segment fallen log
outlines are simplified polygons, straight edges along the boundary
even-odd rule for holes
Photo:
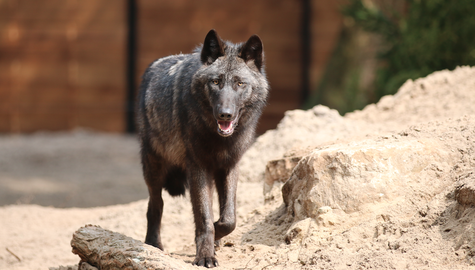
[[[121,234],[107,230],[95,225],[86,225],[75,232],[71,241],[72,252],[80,257],[79,269],[99,269],[103,270],[112,269],[126,269],[130,270],[149,269],[186,269],[194,267],[182,261],[171,257],[159,249]]]

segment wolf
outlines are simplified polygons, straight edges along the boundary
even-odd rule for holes
[[[246,42],[237,44],[222,40],[213,28],[206,36],[203,44],[190,54],[181,54],[164,57],[153,62],[144,73],[139,93],[139,101],[136,112],[141,150],[143,173],[149,192],[149,200],[147,214],[147,232],[145,242],[163,250],[160,234],[160,227],[163,210],[162,189],[166,190],[173,196],[183,195],[189,190],[195,225],[196,258],[192,264],[210,268],[219,265],[215,256],[215,243],[219,245],[219,239],[231,233],[236,227],[236,194],[238,178],[238,161],[254,140],[256,126],[267,101],[269,86],[264,69],[264,56],[262,40],[256,35],[251,36]],[[212,196],[215,188],[217,192],[219,201],[219,219],[213,223]]]

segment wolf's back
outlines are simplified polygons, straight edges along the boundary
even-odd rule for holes
[[[174,128],[169,125],[174,125],[173,117],[177,112],[179,104],[190,89],[193,73],[200,67],[199,56],[196,54],[182,54],[178,55],[174,55],[158,59],[151,64],[144,73],[142,83],[140,87],[140,92],[138,108],[138,116],[139,130],[143,128],[154,128],[154,123],[156,128],[164,129],[165,128]]]
[[[155,61],[149,66],[144,74],[141,86],[137,114],[137,120],[139,135],[142,145],[142,149],[153,149],[151,153],[156,153],[172,164],[183,168],[186,149],[182,134],[182,126],[187,125],[186,108],[186,104],[190,99],[190,91],[193,74],[201,65],[198,54],[181,54],[161,58]]]

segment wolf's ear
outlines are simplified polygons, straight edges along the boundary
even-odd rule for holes
[[[254,61],[254,63],[258,70],[261,71],[261,68],[263,64],[263,45],[261,39],[256,35],[252,35],[248,40],[243,46],[241,50],[240,56],[246,63],[250,61]]]
[[[223,56],[224,56],[224,44],[223,42],[214,29],[213,29],[208,32],[208,33],[205,39],[201,53],[201,60],[203,64],[212,64],[218,57]]]

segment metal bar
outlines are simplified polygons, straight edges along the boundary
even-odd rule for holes
[[[136,39],[137,27],[137,7],[136,0],[127,0],[127,33],[126,66],[126,89],[127,93],[126,98],[126,113],[125,117],[126,123],[126,133],[135,133],[134,109],[136,94],[135,87],[136,89],[136,82],[135,78],[136,68],[136,57],[137,59],[136,45],[137,37]]]

